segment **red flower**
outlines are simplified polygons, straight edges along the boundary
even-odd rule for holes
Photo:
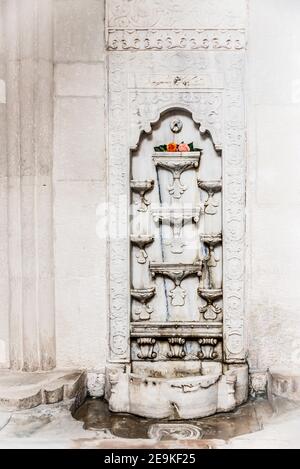
[[[177,150],[177,144],[175,143],[169,143],[167,146],[167,151],[170,152],[176,152]]]

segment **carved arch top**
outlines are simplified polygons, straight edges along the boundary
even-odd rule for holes
[[[139,96],[136,92],[131,98],[131,117],[130,150],[136,150],[138,146],[142,133],[150,134],[153,130],[153,126],[158,122],[163,114],[173,110],[182,110],[188,112],[194,121],[199,127],[200,134],[208,134],[211,138],[215,148],[219,153],[222,149],[222,125],[221,121],[222,93],[178,93],[167,93],[167,97],[169,101],[163,99],[164,95],[161,93],[153,93],[152,100],[153,106],[150,105],[149,99],[150,92],[147,97],[142,94]],[[198,106],[200,101],[203,106]]]

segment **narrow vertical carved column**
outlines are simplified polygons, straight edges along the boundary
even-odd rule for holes
[[[7,67],[7,119],[9,178],[9,257],[10,279],[10,355],[11,367],[25,371],[46,370],[55,367],[54,284],[53,280],[52,175],[53,78],[52,37],[52,0],[7,0],[5,4]]]

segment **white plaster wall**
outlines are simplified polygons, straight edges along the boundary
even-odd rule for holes
[[[300,142],[299,138],[300,118],[300,2],[296,0],[249,0],[248,103],[248,165],[247,220],[248,253],[247,264],[247,302],[249,345],[249,359],[252,370],[264,370],[268,368],[300,369],[300,290],[299,286],[300,272],[300,189],[299,181],[300,163]]]
[[[104,0],[54,0],[54,57],[55,79],[54,150],[54,223],[56,330],[57,368],[77,367],[97,369],[105,364],[107,341],[107,300],[106,250],[105,239],[97,238],[97,206],[106,201],[105,105],[104,10]]]

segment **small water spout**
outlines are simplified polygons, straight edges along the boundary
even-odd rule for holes
[[[178,419],[180,420],[181,419],[180,414],[180,410],[177,404],[178,403],[172,402],[171,401],[171,405],[173,409],[174,413],[174,420],[178,420]]]

